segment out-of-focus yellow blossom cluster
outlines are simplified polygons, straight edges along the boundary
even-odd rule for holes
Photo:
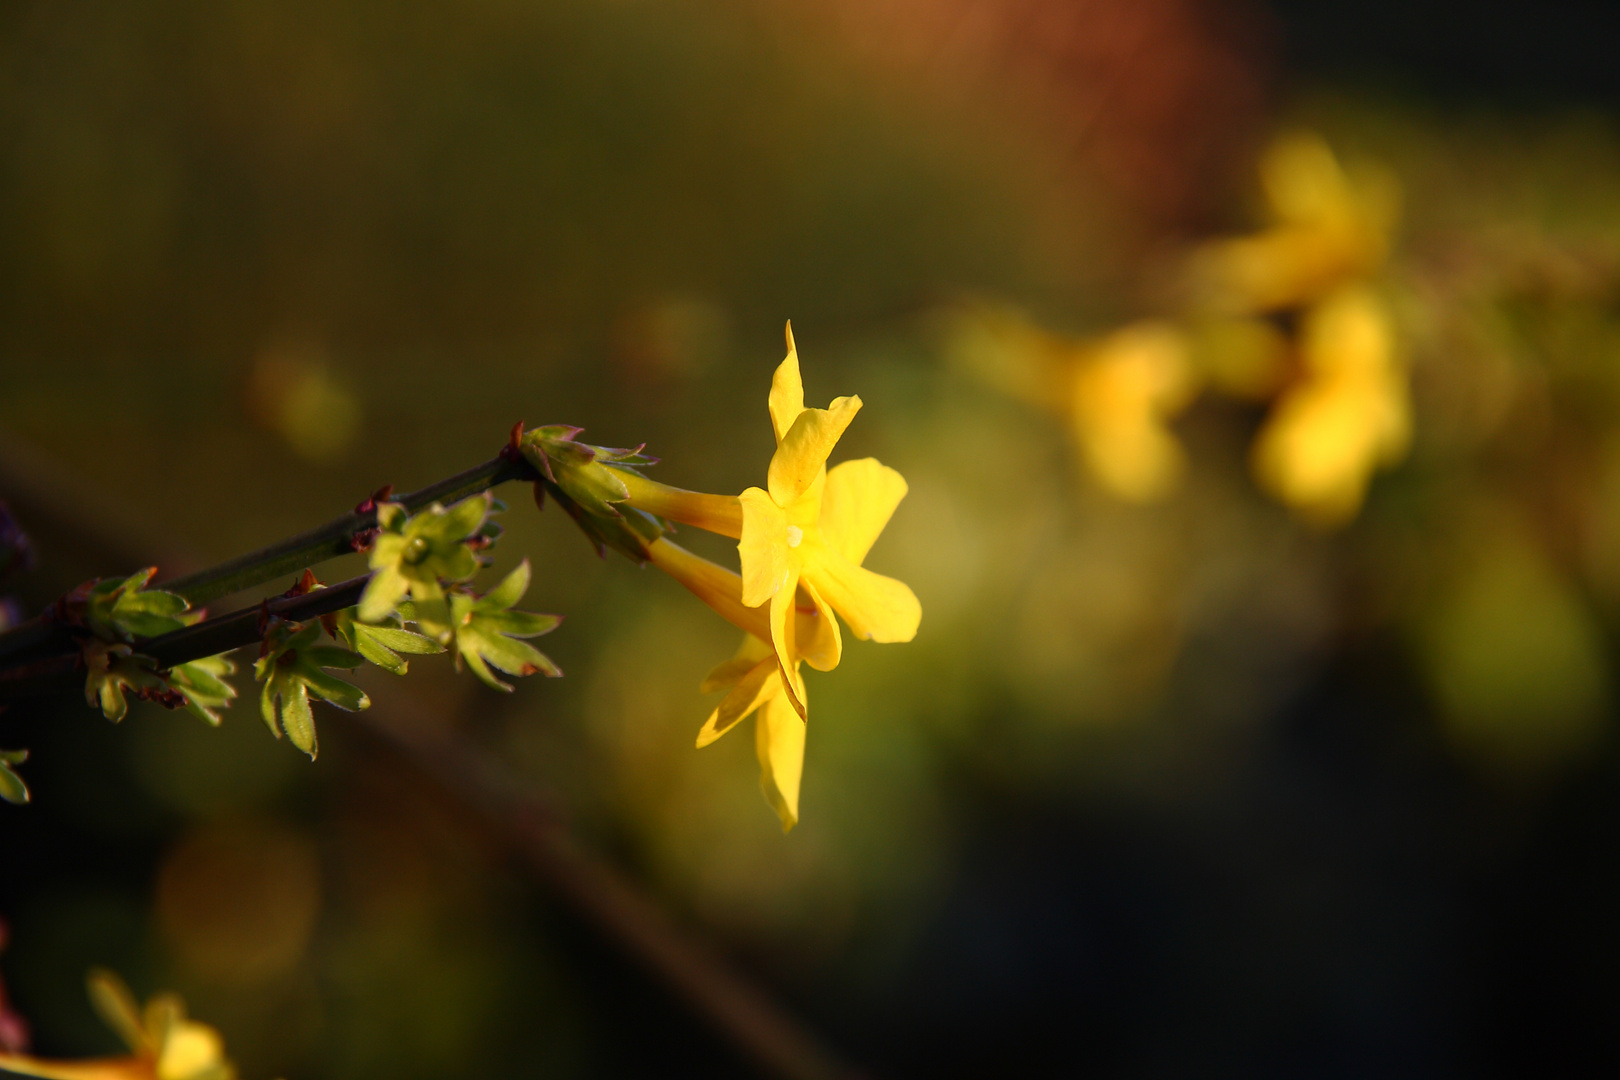
[[[1146,503],[1168,496],[1185,470],[1185,452],[1170,426],[1204,389],[1242,400],[1270,401],[1270,410],[1253,443],[1251,465],[1258,485],[1307,520],[1330,528],[1356,516],[1375,470],[1401,460],[1411,439],[1409,388],[1392,313],[1377,281],[1386,261],[1398,205],[1398,185],[1379,169],[1349,174],[1320,136],[1294,133],[1275,141],[1261,161],[1262,186],[1273,224],[1256,235],[1206,242],[1188,258],[1186,309],[1174,318],[1142,320],[1102,336],[1076,340],[1048,332],[1014,311],[980,308],[966,317],[955,335],[955,351],[974,369],[1014,395],[1065,417],[1081,462],[1103,488],[1123,500]]]
[[[234,1080],[237,1072],[225,1057],[222,1038],[214,1028],[187,1018],[182,1001],[172,994],[155,995],[142,1011],[125,983],[116,974],[97,968],[88,977],[89,994],[97,1012],[130,1048],[131,1054],[116,1057],[76,1060],[47,1060],[19,1054],[0,1054],[0,1070],[47,1080]]]
[[[739,540],[740,575],[660,538],[648,545],[648,558],[747,634],[735,657],[715,668],[701,685],[704,692],[728,691],[699,732],[697,747],[707,746],[748,716],[757,714],[756,741],[764,793],[787,831],[797,822],[809,702],[800,665],[831,672],[842,659],[843,643],[836,612],[858,638],[880,642],[910,642],[917,630],[922,609],[914,593],[905,584],[863,568],[862,563],[908,489],[899,473],[870,458],[844,462],[829,471],[825,462],[862,404],[859,397],[839,397],[827,409],[807,408],[791,325],[786,329],[787,354],[774,376],[767,405],[777,445],[768,468],[766,488],[750,487],[734,498],[687,492],[623,470],[629,506]]]

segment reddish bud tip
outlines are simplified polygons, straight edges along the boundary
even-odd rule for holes
[[[393,489],[393,484],[385,484],[355,506],[354,510],[355,514],[366,514],[374,512],[378,503],[388,501],[392,495]]]
[[[312,591],[321,584],[311,568],[306,568],[298,580],[282,595],[286,598],[292,598],[304,595]]]

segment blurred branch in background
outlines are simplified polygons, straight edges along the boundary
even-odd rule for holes
[[[492,755],[474,746],[399,690],[380,682],[371,690],[376,706],[354,718],[374,747],[381,748],[475,815],[481,827],[542,884],[670,989],[729,1042],[768,1073],[790,1080],[835,1080],[860,1075],[709,946],[675,924],[659,903],[572,833],[561,818],[561,794],[518,779]],[[157,540],[136,527],[125,533],[103,523],[121,521],[117,508],[74,473],[0,430],[0,492],[28,510],[29,523],[40,522],[44,534],[71,533],[81,539],[81,552],[100,564],[135,565],[151,557],[146,544]],[[364,580],[282,601],[282,605],[302,603],[352,604]],[[164,547],[170,566],[198,565],[183,549]],[[0,1023],[13,1021],[0,986]],[[220,621],[230,625],[244,617],[257,621],[257,608]],[[0,1029],[0,1039],[16,1025]]]

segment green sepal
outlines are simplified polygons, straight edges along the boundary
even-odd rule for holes
[[[223,678],[237,671],[235,663],[227,656],[222,654],[180,664],[171,669],[168,676],[169,685],[184,698],[187,710],[213,726],[218,726],[221,719],[218,710],[229,707],[237,695],[236,689]]]
[[[591,542],[600,556],[605,556],[607,548],[612,548],[640,565],[648,560],[647,547],[668,531],[660,519],[636,508],[623,506],[616,517],[605,517],[587,513],[561,490],[550,488],[552,495]]]
[[[618,505],[630,497],[624,482],[611,466],[631,467],[655,464],[657,459],[641,453],[641,447],[630,449],[594,446],[576,441],[583,429],[563,425],[552,425],[532,429],[522,436],[519,447],[525,458],[557,488],[588,514],[615,519],[620,513]]]
[[[21,805],[30,802],[31,795],[23,779],[11,767],[26,762],[30,752],[24,748],[19,750],[0,750],[0,798],[10,803]]]
[[[538,636],[554,629],[562,621],[560,616],[510,611],[510,607],[526,594],[531,578],[530,565],[526,559],[486,595],[480,597],[461,593],[451,594],[450,601],[454,634],[455,658],[458,669],[464,664],[485,683],[496,689],[511,691],[514,687],[495,676],[491,667],[516,677],[543,673],[553,678],[563,673],[547,656],[518,638]]]
[[[279,738],[284,731],[292,743],[314,759],[318,751],[314,720],[309,700],[310,693],[348,712],[369,708],[369,698],[356,687],[326,673],[325,668],[355,668],[366,661],[360,653],[334,646],[317,644],[322,628],[316,621],[305,625],[277,622],[266,636],[263,655],[255,663],[256,678],[264,684],[260,696],[261,714],[271,732]]]

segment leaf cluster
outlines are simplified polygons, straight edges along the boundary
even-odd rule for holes
[[[525,640],[554,630],[561,617],[514,610],[533,577],[527,559],[486,595],[474,591],[471,580],[489,563],[484,553],[502,533],[490,515],[506,508],[486,490],[493,483],[536,476],[518,449],[521,426],[500,458],[393,502],[384,489],[329,526],[175,581],[168,589],[149,589],[157,568],[80,585],[17,637],[1,625],[11,656],[42,646],[61,650],[46,661],[53,679],[75,667],[84,672],[85,699],[115,722],[127,715],[131,696],[187,710],[213,726],[238,695],[229,679],[238,669],[227,653],[258,638],[261,652],[254,666],[262,716],[270,730],[315,758],[318,747],[312,704],[317,698],[351,712],[369,707],[367,694],[332,673],[370,663],[401,676],[409,670],[407,657],[451,651],[458,670],[469,667],[482,682],[507,692],[513,688],[498,675],[561,675],[560,668]],[[369,543],[371,575],[341,586],[348,595],[328,602],[303,602],[322,586],[308,569],[288,593],[259,607],[206,619],[186,595],[219,596],[267,579],[300,552],[318,560],[343,553],[327,541],[330,533],[352,549]],[[550,429],[563,474],[593,509],[584,512],[559,488],[555,493],[581,520],[597,520],[598,510],[624,522],[609,500],[624,497],[623,484],[593,470],[651,463],[637,451],[594,448],[572,442],[579,428]],[[28,541],[0,507],[0,572],[28,562]],[[26,801],[29,792],[13,767],[27,760],[27,750],[0,750],[0,799]],[[645,541],[606,528],[592,534],[638,556]],[[637,526],[651,538],[661,531],[655,520],[629,510],[644,520]],[[377,528],[354,531],[353,520],[374,514]]]
[[[384,503],[377,508],[379,530],[369,558],[373,575],[360,601],[358,617],[362,623],[378,624],[389,618],[408,595],[415,606],[417,625],[443,644],[450,639],[450,611],[443,584],[468,582],[484,564],[477,554],[499,534],[485,531],[495,501],[486,491],[461,501],[448,509],[436,503],[413,516],[399,503]]]
[[[520,677],[539,673],[558,678],[563,672],[549,658],[521,639],[547,634],[561,623],[561,616],[537,614],[510,610],[527,591],[531,577],[530,563],[526,559],[488,593],[482,596],[457,592],[450,597],[454,628],[457,669],[464,663],[488,686],[510,692],[514,687],[493,675],[491,668]]]

